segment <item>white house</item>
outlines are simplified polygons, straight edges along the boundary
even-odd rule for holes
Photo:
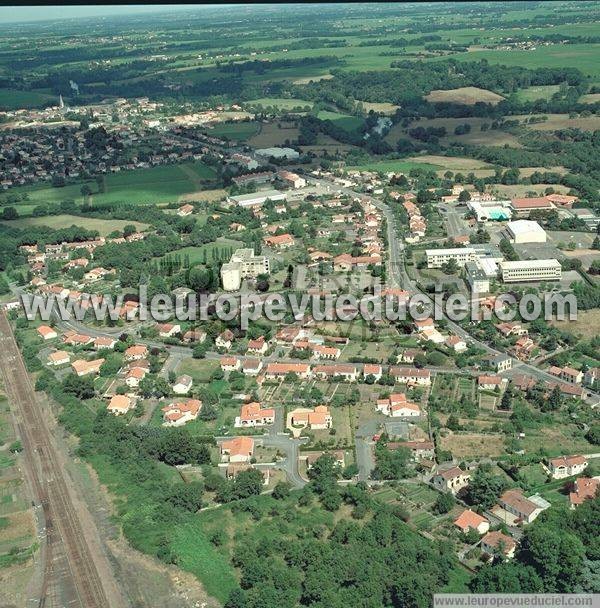
[[[173,392],[177,394],[187,394],[190,390],[193,384],[193,380],[191,376],[187,375],[182,375],[177,378],[175,383],[173,386]]]

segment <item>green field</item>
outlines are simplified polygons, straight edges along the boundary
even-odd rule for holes
[[[520,101],[535,101],[539,99],[549,100],[553,94],[559,91],[560,87],[559,85],[548,85],[546,86],[533,86],[526,89],[521,89],[515,94]]]
[[[73,225],[82,227],[91,230],[97,230],[101,236],[105,236],[114,231],[122,231],[124,226],[134,224],[139,232],[146,229],[149,225],[139,222],[135,222],[123,220],[89,218],[65,214],[60,215],[39,217],[21,218],[16,220],[0,222],[2,224],[23,229],[32,226],[47,226],[56,230],[70,227]]]
[[[244,246],[242,242],[229,239],[220,239],[219,241],[200,246],[201,247],[185,247],[163,257],[167,258],[171,255],[176,255],[182,258],[188,257],[190,264],[200,263],[203,262],[204,256],[204,252],[205,250],[209,264],[212,259],[212,252],[216,251],[219,253],[223,251],[228,252],[231,248],[235,249]]]
[[[16,89],[4,88],[0,88],[0,110],[11,110],[23,108],[30,108],[54,105],[58,106],[58,98],[54,95],[33,91],[23,91]]]
[[[208,134],[217,137],[227,138],[228,139],[238,141],[245,141],[258,133],[259,129],[259,125],[254,122],[235,122],[231,123],[218,123],[211,129],[207,131]]]
[[[358,117],[340,113],[323,110],[318,113],[317,117],[322,120],[329,120],[335,123],[337,126],[342,128],[347,131],[353,131],[359,128],[363,124],[363,120]]]
[[[401,172],[406,173],[413,169],[420,169],[434,171],[442,170],[445,167],[428,163],[422,163],[413,161],[399,160],[386,160],[378,161],[374,160],[358,165],[353,165],[346,168],[350,170],[370,171],[393,172]]]
[[[568,45],[557,45],[539,48],[531,51],[519,50],[479,50],[463,53],[453,54],[451,58],[461,61],[478,61],[484,58],[490,63],[512,66],[520,66],[532,69],[542,67],[576,67],[596,81],[600,80],[600,63],[598,59],[600,51],[600,44],[572,44]]]
[[[313,107],[313,102],[297,98],[269,98],[265,97],[246,102],[246,105],[251,106],[259,106],[267,107],[271,106],[285,110],[292,110],[298,108]]]
[[[200,162],[189,162],[176,165],[165,165],[148,168],[109,174],[105,176],[104,185],[105,192],[99,193],[96,181],[87,182],[92,190],[92,202],[97,204],[121,202],[131,204],[162,204],[177,201],[179,196],[200,190],[206,182],[214,180],[216,174],[212,168]],[[13,189],[10,193],[27,194],[27,200],[23,203],[27,206],[46,203],[56,203],[66,200],[73,200],[77,203],[83,203],[83,196],[81,192],[82,182],[58,188],[50,186],[26,186]],[[25,214],[20,204],[19,211]]]

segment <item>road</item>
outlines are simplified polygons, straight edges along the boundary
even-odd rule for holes
[[[26,475],[31,486],[34,502],[41,507],[47,532],[42,555],[45,562],[43,581],[37,598],[38,606],[55,605],[85,608],[105,608],[129,605],[121,594],[113,577],[111,567],[100,545],[99,538],[90,516],[70,485],[60,454],[49,427],[49,422],[38,401],[4,310],[0,312],[0,367],[7,395],[14,406],[17,426],[23,445],[23,456]]]

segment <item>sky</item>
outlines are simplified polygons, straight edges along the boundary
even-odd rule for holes
[[[41,21],[54,19],[95,17],[143,14],[177,10],[188,10],[195,5],[124,5],[76,6],[64,5],[62,6],[6,6],[0,7],[0,23],[10,23],[32,21]]]

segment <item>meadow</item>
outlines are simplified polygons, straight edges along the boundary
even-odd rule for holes
[[[122,231],[125,225],[134,225],[138,231],[144,231],[149,225],[139,222],[111,219],[100,219],[64,214],[51,216],[22,218],[16,220],[0,222],[1,224],[8,225],[22,229],[32,226],[47,226],[55,230],[68,228],[74,225],[90,230],[96,230],[102,236],[106,236],[115,231]]]

